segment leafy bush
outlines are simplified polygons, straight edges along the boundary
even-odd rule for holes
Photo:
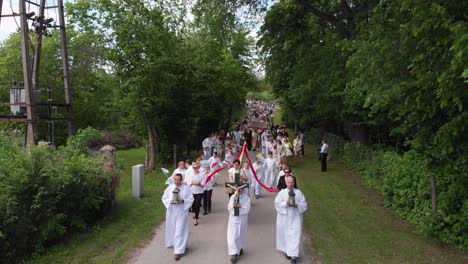
[[[369,186],[378,190],[384,195],[385,206],[393,209],[403,218],[416,226],[418,230],[432,235],[443,241],[455,244],[464,249],[468,249],[468,175],[461,173],[467,165],[440,167],[431,166],[427,159],[415,150],[409,150],[401,156],[394,151],[385,151],[378,146],[370,146],[359,144],[347,143],[343,139],[332,134],[327,134],[330,155],[343,161],[347,166],[360,173]],[[437,182],[438,206],[437,211],[432,211],[431,188],[431,175],[436,177]],[[312,139],[318,144],[323,136],[318,129],[311,129],[306,138]]]
[[[84,129],[79,129],[76,135],[68,139],[67,144],[74,150],[76,150],[82,153],[87,153],[88,149],[91,148],[98,146],[100,141],[101,143],[104,139],[104,134],[101,132],[93,128],[89,127]]]
[[[15,263],[34,252],[41,252],[48,245],[57,241],[72,231],[85,229],[104,214],[113,200],[112,180],[114,175],[105,174],[102,169],[102,161],[89,156],[82,151],[86,140],[95,136],[89,129],[81,132],[72,140],[68,146],[56,150],[48,146],[34,147],[27,153],[10,142],[4,136],[0,136],[0,258],[7,263]]]

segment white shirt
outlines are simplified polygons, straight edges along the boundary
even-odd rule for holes
[[[322,144],[320,153],[328,153],[328,145],[329,144],[326,143]]]
[[[188,185],[189,185],[192,192],[192,194],[199,194],[204,192],[205,176],[203,173],[199,172],[196,174],[194,172],[189,175],[188,174],[186,180]],[[191,185],[192,183],[196,183],[195,184],[199,183],[203,186],[194,185]]]
[[[233,182],[235,179],[235,173],[240,173],[240,169],[237,170],[233,167],[229,169],[228,172],[228,177],[229,181]]]

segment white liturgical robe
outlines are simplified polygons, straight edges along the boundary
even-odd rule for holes
[[[245,239],[247,232],[248,218],[248,214],[251,206],[250,202],[250,198],[245,194],[241,194],[239,201],[240,205],[239,212],[239,216],[234,216],[234,203],[235,195],[232,195],[228,204],[229,218],[227,231],[227,235],[228,255],[234,255],[238,254],[243,247]]]
[[[184,202],[179,204],[171,204],[173,197],[173,191],[176,186],[175,184],[171,184],[166,189],[162,198],[163,203],[167,209],[166,214],[166,219],[165,242],[166,247],[174,247],[174,254],[184,254],[188,241],[188,211],[194,200],[193,196],[190,189],[187,185],[183,184],[178,187],[179,191],[179,200],[184,200]]]
[[[283,189],[278,194],[275,200],[275,206],[277,213],[276,238],[277,250],[281,251],[292,257],[299,257],[299,250],[301,243],[303,214],[307,209],[307,203],[303,194],[300,190],[294,188],[295,197],[295,201],[297,205],[297,208],[288,206],[287,203],[289,196],[289,189]]]
[[[265,158],[264,171],[264,177],[265,179],[264,184],[269,187],[272,187],[276,178],[277,174],[277,166],[279,165],[274,158],[270,157],[269,156],[266,160]]]

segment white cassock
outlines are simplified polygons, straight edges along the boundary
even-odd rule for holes
[[[252,171],[250,167],[250,166],[246,169],[247,168],[242,168],[241,173],[246,176],[248,180],[249,188],[244,188],[244,190],[243,192],[247,194],[250,198],[250,191],[251,189],[255,190],[255,185],[257,182],[254,178]]]
[[[176,168],[170,177],[169,176],[165,183],[167,185],[173,184],[174,182],[174,178],[175,174],[180,173],[182,174],[182,179],[183,183],[185,179],[185,174],[187,171],[187,169],[183,169],[177,168],[177,170]]]
[[[209,159],[207,158],[211,157],[211,139],[208,137],[202,141],[203,152],[205,159]]]
[[[190,187],[184,184],[179,186],[179,200],[183,199],[185,203],[177,204],[171,204],[171,200],[173,199],[173,194],[172,192],[176,186],[175,184],[171,184],[166,189],[162,198],[163,203],[167,209],[166,214],[166,219],[165,242],[166,247],[174,247],[174,254],[184,254],[188,241],[188,211],[194,200]]]
[[[247,229],[248,221],[248,214],[251,206],[250,202],[250,198],[245,194],[241,194],[239,201],[241,207],[239,209],[239,216],[234,216],[234,209],[233,207],[234,203],[235,195],[231,196],[228,206],[229,216],[227,232],[228,255],[234,255],[238,254],[243,247]]]
[[[294,189],[297,208],[287,206],[287,202],[289,197],[289,189],[283,189],[278,194],[275,200],[275,206],[277,213],[276,236],[277,250],[281,251],[292,257],[298,257],[302,233],[303,213],[307,210],[307,203],[303,194],[300,190]]]
[[[261,162],[258,161],[253,164],[254,169],[259,180],[263,183],[264,183],[264,167],[261,163]],[[255,194],[256,195],[261,195],[261,188],[262,188],[258,182],[254,178],[255,184],[254,186],[253,186]]]
[[[264,184],[269,187],[272,187],[276,178],[276,172],[278,164],[274,158],[267,157],[269,158],[265,159],[264,170],[264,175],[265,179]]]

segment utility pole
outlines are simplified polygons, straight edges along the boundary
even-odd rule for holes
[[[24,89],[25,97],[25,101],[27,114],[26,125],[26,144],[29,146],[35,146],[35,139],[34,116],[32,104],[32,98],[33,94],[32,89],[32,79],[30,67],[29,46],[29,32],[28,28],[26,8],[26,4],[24,0],[19,3],[21,34],[22,62],[23,68]]]
[[[37,33],[37,38],[36,47],[33,59],[33,70],[32,75],[33,89],[37,91],[40,87],[39,80],[40,61],[42,45],[42,38],[43,34],[42,30],[35,33]],[[39,12],[38,16],[43,17],[44,17],[45,4],[45,0],[41,0],[39,8]]]
[[[30,146],[35,145],[38,139],[36,125],[39,120],[46,120],[53,126],[53,120],[66,120],[68,124],[68,132],[69,136],[73,136],[75,132],[73,105],[73,95],[70,77],[67,37],[66,32],[63,0],[54,1],[48,0],[19,0],[19,12],[14,11],[10,14],[2,14],[3,0],[0,0],[0,18],[11,17],[20,17],[20,27],[22,56],[23,78],[24,82],[17,85],[15,80],[12,90],[10,92],[10,103],[6,103],[0,102],[0,106],[10,106],[10,110],[13,115],[0,115],[0,121],[15,122],[22,122],[26,124],[26,145]],[[45,91],[47,86],[41,83],[40,75],[41,53],[43,36],[48,36],[51,28],[58,29],[61,37],[61,55],[62,59],[65,102],[55,102],[52,97],[52,91],[50,87]],[[32,20],[32,28],[37,35],[37,42],[33,54],[32,65],[30,55],[30,44],[28,20]],[[45,18],[45,11],[55,9],[55,12],[58,16],[59,21],[54,22],[53,18]],[[57,106],[66,109],[66,116],[57,116],[53,114]],[[48,111],[48,116],[38,116],[40,107],[47,107]],[[47,102],[40,102],[40,92],[48,94]],[[26,8],[27,3],[29,8],[33,7],[38,14],[37,15]],[[48,131],[53,133],[54,129],[49,127]],[[48,135],[48,138],[53,138],[53,135]]]
[[[64,82],[65,96],[66,104],[68,105],[67,110],[69,119],[68,120],[68,130],[69,136],[73,136],[75,134],[74,119],[72,89],[70,83],[69,63],[68,58],[68,50],[67,37],[65,28],[64,9],[63,0],[58,0],[58,8],[60,28],[61,42],[61,46],[62,46],[61,50],[63,70],[63,78]]]

